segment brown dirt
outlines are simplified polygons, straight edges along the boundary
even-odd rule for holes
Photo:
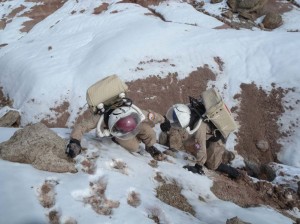
[[[174,74],[170,74],[166,77],[162,78],[159,76],[150,76],[145,79],[139,79],[126,83],[129,88],[128,97],[132,99],[135,105],[143,109],[150,109],[162,114],[165,114],[168,109],[172,104],[177,103],[188,103],[188,96],[199,97],[201,92],[205,90],[207,86],[208,81],[212,80],[216,80],[216,75],[210,70],[208,66],[200,67],[195,71],[191,72],[186,78],[179,80],[176,73]],[[85,110],[85,111],[77,116],[76,123],[81,122],[84,118],[88,118],[91,115],[89,110]],[[67,121],[67,117],[66,120],[62,120],[58,123],[51,119],[51,125],[58,127],[64,127]],[[138,64],[140,65],[155,62],[160,63],[169,61],[166,59],[161,60],[155,60],[143,61]],[[223,65],[222,61],[219,57],[215,57],[215,60],[221,69]],[[50,122],[43,122],[47,125]]]
[[[181,210],[189,213],[193,215],[195,215],[195,212],[192,206],[188,203],[186,198],[181,194],[181,187],[176,184],[162,184],[162,185],[156,188],[157,196],[157,198],[164,202],[165,203],[170,205]]]
[[[179,80],[177,74],[170,74],[166,77],[162,78],[158,76],[150,76],[145,79],[140,79],[126,83],[129,88],[128,96],[133,100],[136,105],[143,109],[151,109],[161,114],[165,114],[168,108],[175,103],[188,103],[188,96],[199,97],[200,93],[206,89],[208,81],[216,79],[216,75],[210,70],[208,66],[203,66],[205,67],[200,67],[195,71],[189,74],[186,78]]]
[[[233,112],[237,113],[237,119],[240,125],[239,131],[237,134],[237,144],[235,148],[240,155],[244,157],[246,161],[249,161],[261,166],[273,161],[277,162],[276,153],[281,149],[281,145],[277,142],[280,138],[284,138],[288,133],[280,133],[279,128],[280,124],[278,123],[279,119],[285,110],[293,110],[293,108],[288,108],[283,106],[283,97],[290,91],[294,89],[283,89],[272,84],[272,88],[270,92],[265,91],[261,87],[257,87],[254,83],[250,84],[241,84],[241,93],[234,97],[240,101],[240,108],[233,108]],[[253,183],[249,176],[245,175],[245,171],[240,171],[244,174],[241,179],[234,181],[224,176],[220,175],[214,178],[214,184],[212,188],[213,193],[222,200],[231,201],[243,207],[249,207],[263,205],[267,205],[279,210],[282,214],[295,220],[296,219],[284,211],[295,207],[299,208],[300,204],[299,195],[295,192],[285,186],[276,186],[267,181],[260,181]],[[268,142],[270,147],[268,151],[264,152],[258,149],[255,144],[259,140],[264,140]],[[292,199],[288,196],[292,194]]]
[[[22,32],[28,32],[38,23],[43,20],[61,7],[62,7],[67,0],[26,0],[27,2],[31,2],[42,3],[44,4],[36,5],[33,7],[28,11],[24,12],[20,17],[27,17],[31,19],[32,20],[27,21],[22,24],[23,26],[24,27],[19,30]]]
[[[52,224],[59,224],[60,222],[60,216],[61,216],[59,212],[55,210],[51,210],[48,215],[49,223]]]
[[[293,208],[294,207],[300,208],[300,202],[299,197],[294,191],[278,186],[273,185],[269,182],[265,181],[261,181],[254,183],[244,172],[242,176],[238,181],[234,181],[222,175],[214,174],[214,183],[211,189],[214,194],[219,198],[226,201],[231,201],[236,204],[242,207],[250,207],[264,205],[270,206],[276,209],[285,215],[293,219],[296,219],[285,212],[285,211]],[[292,195],[293,200],[290,200],[288,195]]]
[[[97,14],[96,15],[100,14],[108,9],[109,4],[107,3],[102,3],[101,5],[95,8],[94,9],[94,10],[93,14]]]
[[[239,110],[237,112],[237,119],[240,125],[239,131],[237,135],[237,144],[235,148],[239,154],[247,160],[260,164],[266,164],[273,161],[277,161],[276,153],[280,151],[281,146],[277,141],[284,136],[279,130],[279,126],[277,123],[280,117],[285,111],[282,104],[282,99],[287,92],[288,91],[279,87],[277,88],[274,87],[269,94],[261,88],[259,88],[253,83],[251,84],[241,84],[241,94],[234,97],[241,102]],[[270,146],[270,150],[263,152],[256,147],[256,143],[260,140],[264,140],[268,142]]]
[[[67,121],[70,116],[70,114],[68,111],[69,106],[70,106],[69,102],[65,101],[62,104],[54,108],[50,108],[50,110],[55,112],[55,118],[45,118],[41,120],[41,123],[45,124],[46,126],[50,128],[61,127],[66,127],[66,125]]]

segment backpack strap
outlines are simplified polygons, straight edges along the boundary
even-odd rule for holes
[[[213,122],[208,119],[205,114],[206,113],[206,109],[204,105],[201,100],[199,100],[190,96],[189,97],[190,104],[189,106],[191,110],[191,118],[189,126],[191,129],[195,123],[200,119],[207,124],[208,124],[214,135],[207,140],[207,144],[209,144],[211,142],[215,142],[221,140],[223,141],[221,142],[225,142],[225,140],[221,133],[213,123]]]

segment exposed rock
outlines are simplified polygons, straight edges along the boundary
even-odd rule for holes
[[[241,11],[239,14],[239,16],[244,18],[250,20],[254,21],[255,19],[254,15],[252,14],[247,11]]]
[[[272,168],[272,167],[266,164],[262,165],[261,164],[259,178],[265,180],[272,182],[276,177],[276,173]]]
[[[6,127],[19,126],[21,117],[19,112],[15,110],[9,110],[4,116],[0,117],[0,127]]]
[[[228,10],[228,11],[225,12],[221,14],[222,16],[226,18],[231,19],[233,18],[233,13],[232,12]]]
[[[259,176],[260,172],[260,165],[257,163],[247,160],[243,161],[245,162],[246,168],[245,166],[248,175],[256,178]]]
[[[31,125],[17,131],[14,134],[9,140],[0,144],[0,157],[5,160],[8,160],[14,162],[27,163],[32,164],[36,168],[42,170],[61,173],[62,172],[76,172],[75,164],[66,156],[65,152],[65,148],[66,142],[55,133],[51,130],[41,123],[36,123],[38,124]]]
[[[245,160],[247,174],[250,176],[263,180],[272,181],[276,178],[276,173],[270,165],[266,164],[262,164],[262,165],[252,161],[249,161]]]
[[[300,198],[300,180],[298,183],[298,188],[297,193]]]
[[[238,2],[238,7],[242,9],[251,9],[258,5],[261,1],[262,0],[240,0],[236,1]]]
[[[246,222],[245,222],[241,220],[237,217],[234,217],[230,219],[227,219],[226,224],[250,224],[252,223]]]
[[[257,140],[256,146],[260,151],[265,152],[269,149],[269,143],[265,140],[259,140],[258,142]]]
[[[229,6],[232,10],[233,12],[237,12],[238,5],[238,1],[236,0],[227,0],[228,7]]]
[[[282,25],[283,21],[282,22],[282,17],[281,15],[277,13],[269,12],[265,17],[262,22],[265,28],[269,29],[273,29],[277,28]]]
[[[255,12],[257,13],[262,11],[267,2],[267,0],[227,0],[228,7],[229,6],[232,10],[232,11],[236,13],[237,12],[242,13],[240,12],[245,12],[245,11],[249,13]]]
[[[227,4],[230,5],[228,6],[234,10],[234,12],[239,9],[246,10],[256,10],[260,7],[264,7],[262,6],[267,2],[264,0],[227,0]]]
[[[0,19],[0,30],[4,30],[6,26],[6,21],[2,19],[1,21]]]
[[[214,4],[222,2],[224,0],[211,0],[210,3]]]

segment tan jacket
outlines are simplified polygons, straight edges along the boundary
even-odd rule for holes
[[[183,150],[191,154],[196,157],[197,163],[200,165],[204,165],[208,168],[214,170],[218,168],[222,161],[222,157],[224,153],[225,149],[224,145],[220,140],[216,142],[211,142],[207,148],[207,144],[206,146],[207,141],[212,135],[212,131],[208,125],[203,121],[200,126],[196,132],[191,135],[184,129],[179,129],[171,128],[168,134],[169,147],[174,149]]]
[[[152,127],[156,126],[155,124],[164,122],[165,118],[161,115],[151,110],[142,110],[142,112],[146,118],[140,126],[140,130],[138,134],[134,138],[126,140],[119,139],[115,138],[118,143],[125,148],[130,151],[138,151],[139,143],[142,142],[147,146],[153,146],[156,142],[156,136],[155,132]],[[80,141],[84,133],[86,133],[96,128],[97,124],[99,120],[100,116],[99,114],[93,114],[91,111],[88,119],[83,119],[81,123],[76,123],[71,133],[71,138],[76,139]]]

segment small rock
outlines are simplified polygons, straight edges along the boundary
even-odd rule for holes
[[[245,160],[246,170],[247,174],[252,177],[258,178],[258,177],[260,173],[260,165],[256,163],[251,161]]]
[[[224,0],[211,0],[210,3],[214,4],[222,2]]]
[[[226,224],[250,224],[252,223],[245,222],[241,220],[237,217],[234,217],[230,219],[227,219]]]
[[[282,16],[280,14],[272,12],[268,13],[265,17],[262,22],[265,28],[269,29],[273,29],[277,28],[282,25],[283,21],[282,20]]]
[[[0,118],[0,127],[6,127],[19,126],[21,117],[19,112],[15,110],[9,110],[5,115]]]
[[[276,173],[271,166],[270,166],[266,164],[260,166],[260,173],[259,175],[260,179],[266,179],[268,181],[272,182],[276,177]]]
[[[269,143],[265,140],[259,140],[258,142],[257,140],[256,146],[260,151],[265,152],[269,149]]]
[[[226,18],[231,19],[233,18],[233,13],[232,12],[228,10],[228,11],[225,12],[221,14],[222,16]]]
[[[300,181],[298,181],[298,188],[297,193],[300,198]]]

